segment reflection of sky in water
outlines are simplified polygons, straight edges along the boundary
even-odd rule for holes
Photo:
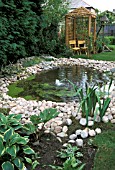
[[[51,85],[51,89],[52,91],[49,95],[51,97],[53,96],[54,98],[53,99],[51,98],[50,100],[56,101],[56,97],[55,96],[56,90],[62,90],[62,91],[66,89],[68,94],[73,90],[73,87],[70,82],[72,82],[78,88],[80,88],[81,87],[85,93],[85,86],[86,82],[91,86],[100,82],[100,83],[104,82],[108,82],[108,81],[110,78],[104,73],[100,73],[99,71],[95,70],[92,68],[86,68],[82,66],[70,66],[68,67],[63,67],[52,70],[46,71],[40,72],[42,73],[36,74],[35,80],[34,78],[32,81],[28,81],[27,87],[29,88],[27,95],[31,95],[31,94],[29,94],[31,89],[32,93],[33,96],[34,95],[38,97],[39,97],[39,93],[35,92],[40,88],[39,84],[43,84],[45,83]],[[64,86],[62,87],[57,87],[55,83],[56,81],[56,79],[63,82],[64,84]],[[71,99],[65,96],[61,97],[60,96],[61,101],[63,100],[64,101],[72,100],[76,99],[72,97]],[[44,89],[43,92],[44,90],[47,94],[42,99],[48,100],[48,92],[49,90]],[[32,87],[34,87],[34,90],[32,91]],[[27,91],[26,88],[25,91]],[[67,81],[68,80],[70,81]],[[59,99],[59,96],[58,97]]]
[[[94,70],[91,68],[86,68],[82,66],[72,66],[68,67],[64,67],[53,70],[50,70],[46,72],[42,72],[41,74],[37,75],[36,74],[36,79],[34,80],[42,83],[49,83],[54,85],[55,84],[55,80],[58,79],[61,81],[65,79],[65,78],[69,80],[79,87],[85,88],[84,87],[86,82],[87,82],[91,85],[95,84],[93,83],[98,83],[98,82],[102,83],[104,80],[104,82],[109,80],[109,78],[104,72],[104,74],[97,71],[98,70]]]

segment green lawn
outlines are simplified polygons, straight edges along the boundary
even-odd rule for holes
[[[96,153],[94,162],[94,166],[93,170],[114,170],[115,168],[115,131],[113,130],[114,131],[110,130],[106,130],[108,131],[101,133],[103,134],[97,135],[94,139],[93,144],[98,147],[97,153]]]
[[[112,52],[104,52],[96,54],[93,54],[92,57],[93,59],[98,60],[102,60],[111,61],[115,61],[115,50],[110,51]]]
[[[89,59],[87,58],[97,60],[110,61],[115,61],[115,50],[110,51],[112,52],[104,52],[96,54],[91,54],[91,56],[89,57],[85,55],[78,55],[80,56],[76,55],[73,57],[75,58],[80,58]]]

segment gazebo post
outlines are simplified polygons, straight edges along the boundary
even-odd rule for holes
[[[75,41],[76,39],[76,17],[74,17],[74,22],[73,27],[74,31],[73,35]]]
[[[91,29],[91,19],[92,19],[90,14],[89,18],[88,27],[88,56],[90,56],[90,49],[91,51],[90,47],[91,49],[90,45],[90,41]]]
[[[91,16],[89,16],[89,20],[88,27],[88,35],[90,38],[91,32]]]
[[[96,51],[96,17],[94,20],[94,37],[93,42],[94,40],[93,45],[93,52],[95,55]]]
[[[65,38],[66,44],[68,47],[69,42],[68,33],[68,16],[66,16],[65,19],[65,36],[66,34]]]

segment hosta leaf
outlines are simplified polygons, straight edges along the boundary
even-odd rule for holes
[[[6,152],[12,156],[12,157],[16,157],[16,154],[17,150],[15,145],[13,145],[11,146],[6,148]]]
[[[19,121],[20,120],[21,120],[22,115],[20,114],[16,115],[15,114],[14,118]]]
[[[45,122],[44,123],[50,120],[51,119],[56,117],[57,115],[58,117],[59,112],[57,112],[57,109],[49,108],[50,109],[46,109],[42,112],[41,112],[39,116],[41,120],[41,122]]]
[[[39,124],[40,122],[40,117],[36,115],[32,115],[30,118],[30,120],[31,120],[33,124]]]
[[[25,157],[27,163],[28,162],[30,164],[32,164],[32,160],[29,158]]]
[[[0,118],[2,122],[2,123],[6,125],[8,121],[6,116],[4,114],[0,113]]]
[[[12,130],[11,128],[7,130],[4,134],[4,141],[8,142],[8,141],[13,134],[13,128]]]
[[[20,158],[15,158],[13,161],[13,162],[17,168],[18,167],[20,170],[24,169],[24,164],[21,160]]]
[[[0,140],[0,157],[4,154],[5,150],[5,148],[3,144],[3,141]]]
[[[8,161],[6,163],[5,161],[2,165],[2,169],[5,170],[14,170],[14,165],[12,164]]]
[[[34,133],[35,131],[35,125],[28,123],[30,124],[25,124],[23,127],[24,131],[26,131],[26,134],[29,135]]]
[[[36,159],[32,164],[33,169],[35,169],[35,168],[39,163]]]
[[[0,141],[2,141],[2,143],[4,138],[0,133]]]
[[[16,142],[17,144],[21,144],[26,145],[28,143],[29,139],[22,137],[17,137]]]
[[[10,145],[12,145],[16,143],[18,138],[20,135],[17,133],[15,133],[11,136],[10,141]]]
[[[35,154],[34,150],[32,149],[28,146],[28,147],[23,148],[25,154]]]
[[[22,128],[22,125],[17,125],[12,127],[15,128],[13,129],[17,130]]]

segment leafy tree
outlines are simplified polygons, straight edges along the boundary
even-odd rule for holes
[[[10,0],[0,0],[0,18],[1,16],[0,25],[1,29],[0,30],[0,63],[2,63],[2,65],[8,64],[8,62],[16,62],[19,58],[32,56],[33,55],[39,55],[39,53],[47,53],[52,54],[59,53],[60,44],[61,44],[58,35],[59,22],[62,21],[63,17],[67,11],[67,7],[65,3],[63,1],[65,0]],[[63,48],[63,45],[60,47]]]
[[[49,1],[44,1],[47,2],[43,5],[42,10],[43,8],[43,12],[41,16],[41,22],[42,20],[40,27],[41,25],[41,29],[39,35],[42,38],[38,39],[40,40],[39,46],[40,45],[39,49],[43,52],[55,55],[56,54],[59,52],[59,45],[60,43],[58,35],[59,29],[59,23],[62,22],[64,17],[67,12],[67,3],[64,3],[64,0],[47,0]],[[58,50],[57,48],[58,46]]]
[[[38,28],[39,22],[39,15],[41,15],[42,11],[40,8],[41,1],[34,2],[34,0],[33,1],[29,0],[0,0],[0,17],[1,15],[0,25],[1,29],[0,30],[0,38],[1,36],[0,43],[1,50],[0,53],[0,63],[6,64],[9,61],[14,62],[18,59],[22,57],[26,57],[29,56],[34,55],[38,52],[39,52],[37,48],[37,42],[38,40],[36,36]],[[37,11],[38,7],[40,9]]]

